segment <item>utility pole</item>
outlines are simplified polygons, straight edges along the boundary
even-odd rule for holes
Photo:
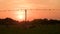
[[[25,23],[27,20],[27,10],[25,8]]]

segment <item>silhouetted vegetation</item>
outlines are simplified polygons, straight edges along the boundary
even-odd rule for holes
[[[11,25],[21,25],[21,24],[25,26],[26,27],[32,26],[36,27],[34,26],[46,25],[53,25],[60,24],[60,20],[55,20],[51,19],[49,20],[45,18],[46,19],[35,19],[31,21],[25,21],[27,22],[24,21],[20,22],[12,19],[10,18],[6,18],[4,19],[0,19],[0,25],[8,25],[6,26]]]
[[[45,19],[36,19],[32,21],[33,23],[40,24],[44,24],[45,25],[50,24],[54,25],[55,24],[60,24],[60,20],[56,20],[50,19],[51,20]]]
[[[43,33],[43,34],[47,34],[47,32],[50,34],[51,33],[53,34],[56,34],[56,31],[59,32],[58,30],[59,30],[60,27],[60,20],[53,20],[53,19],[48,20],[48,19],[45,18],[45,19],[35,19],[31,21],[22,21],[22,22],[17,21],[10,18],[0,19],[0,29],[1,31],[4,29],[6,30],[7,28],[11,28],[9,30],[13,30],[15,34],[17,34],[17,33],[15,33],[16,30],[18,32],[18,34],[20,33],[27,33],[30,32],[30,33],[37,34],[37,33],[40,33],[41,34]],[[58,28],[58,30],[55,29]],[[54,33],[52,33],[53,31]],[[8,31],[11,32],[11,31]],[[52,32],[51,31],[52,30]],[[4,26],[4,27],[3,27]],[[35,30],[35,31],[34,31]],[[45,32],[46,32],[46,33]],[[50,33],[49,32],[50,32]]]
[[[55,20],[51,19],[49,20],[45,18],[46,19],[35,19],[31,21],[26,21],[26,22],[24,21],[20,22],[12,19],[10,18],[6,18],[4,19],[0,19],[0,25],[4,25],[9,24],[10,25],[14,25],[18,23],[22,23],[25,24],[23,23],[27,24],[27,23],[31,23],[32,24],[33,23],[38,25],[39,24],[43,24],[41,25],[46,24],[44,25],[51,24],[60,24],[60,20]]]

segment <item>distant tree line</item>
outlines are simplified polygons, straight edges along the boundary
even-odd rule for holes
[[[36,23],[41,24],[60,24],[60,20],[55,20],[51,19],[49,20],[45,18],[46,19],[36,19],[30,22],[32,22],[38,24]]]
[[[26,22],[25,21],[19,22],[19,21],[17,21],[10,18],[0,19],[0,25],[6,25],[7,27],[9,27],[9,25],[20,25],[21,27],[27,27],[28,28],[28,27],[36,27],[36,26],[40,26],[40,25],[56,25],[56,24],[60,24],[60,20],[53,20],[53,19],[48,20],[48,19],[45,18],[45,19],[35,19],[31,21],[26,21]],[[21,24],[22,24],[22,25]],[[24,26],[23,26],[24,25]]]
[[[51,19],[49,20],[45,18],[46,19],[35,19],[31,21],[26,21],[26,24],[27,23],[31,23],[42,24],[60,24],[60,20],[55,20]],[[12,25],[13,24],[17,24],[19,21],[14,20],[10,18],[6,18],[4,19],[0,19],[0,25],[8,24]],[[25,21],[23,21],[19,23],[24,23]]]

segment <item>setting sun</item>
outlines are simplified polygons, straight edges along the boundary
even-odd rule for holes
[[[16,19],[17,18],[19,20],[24,20],[25,19],[24,15],[17,15]]]
[[[22,11],[18,11],[14,14],[16,14],[16,19],[22,21],[20,20],[25,20],[25,11],[21,10]]]

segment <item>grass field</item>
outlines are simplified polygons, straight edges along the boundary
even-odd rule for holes
[[[60,34],[60,25],[42,25],[39,27],[29,28],[25,29],[27,28],[20,28],[12,26],[8,28],[5,26],[0,25],[0,34]]]

